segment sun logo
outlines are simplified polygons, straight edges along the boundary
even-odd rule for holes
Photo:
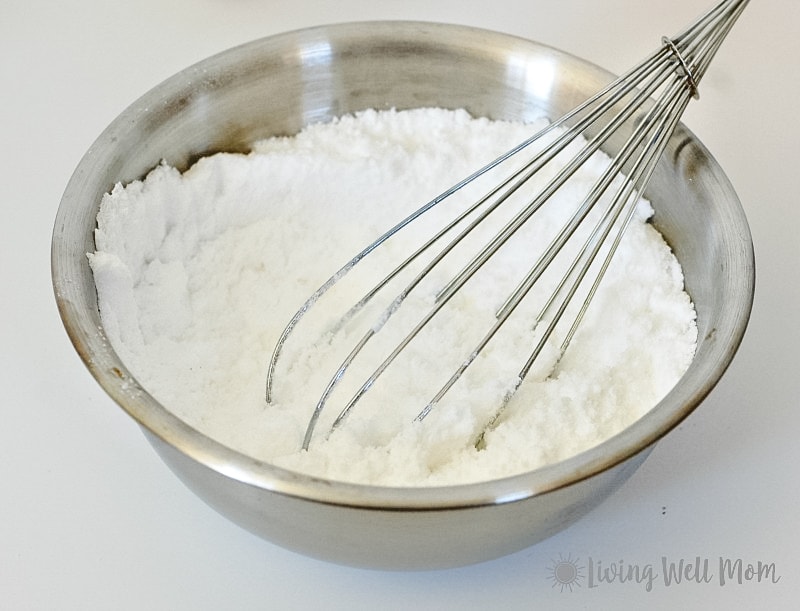
[[[566,558],[559,554],[558,560],[552,560],[548,568],[549,577],[552,583],[552,588],[560,588],[561,593],[568,589],[571,593],[574,588],[580,587],[582,579],[584,578],[583,567],[579,562],[579,558],[573,558],[570,554]]]

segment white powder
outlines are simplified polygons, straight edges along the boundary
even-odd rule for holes
[[[364,362],[354,363],[323,413],[308,452],[300,449],[306,425],[319,397],[342,357],[375,322],[409,277],[334,335],[325,335],[333,323],[387,271],[463,200],[443,204],[362,262],[308,313],[290,337],[277,368],[274,403],[264,403],[264,380],[271,352],[284,326],[308,296],[358,250],[431,197],[531,133],[533,126],[471,119],[465,112],[428,109],[402,112],[369,112],[308,128],[295,138],[259,142],[250,155],[220,154],[202,159],[182,175],[167,165],[158,166],[143,181],[117,187],[101,202],[95,252],[89,255],[96,282],[102,319],[110,341],[142,385],[179,417],[228,446],[286,468],[340,480],[387,485],[430,485],[476,481],[515,474],[572,456],[617,433],[643,415],[673,386],[692,359],[696,338],[693,307],[682,288],[682,271],[665,242],[646,220],[652,210],[643,202],[578,333],[551,376],[555,343],[510,400],[499,424],[485,435],[485,448],[477,451],[474,440],[498,408],[535,343],[530,323],[537,310],[534,294],[422,423],[412,420],[471,351],[494,319],[495,310],[527,271],[577,195],[567,190],[502,251],[498,264],[481,271],[371,388],[334,433],[327,436],[333,418],[382,357],[372,351],[390,349],[414,313],[430,306],[434,288],[444,276],[438,271],[421,285],[366,348]],[[581,180],[590,185],[607,161],[598,156],[584,167]],[[459,198],[473,199],[498,179],[491,176]]]

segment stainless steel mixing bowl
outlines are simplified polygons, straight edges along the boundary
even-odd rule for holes
[[[678,129],[648,193],[657,211],[653,222],[670,243],[684,268],[687,289],[696,304],[700,341],[693,364],[673,390],[642,419],[606,442],[566,461],[517,476],[472,485],[404,489],[343,484],[294,473],[252,459],[214,441],[175,417],[142,388],[105,338],[98,312],[95,288],[85,253],[94,250],[93,230],[101,196],[115,184],[141,178],[163,159],[183,170],[200,156],[220,151],[245,151],[254,139],[295,133],[307,124],[366,108],[403,108],[429,106],[466,109],[475,115],[524,121],[540,107],[556,118],[610,79],[610,74],[584,61],[536,43],[478,29],[413,22],[375,22],[316,28],[271,37],[229,50],[182,71],[137,100],[103,132],[79,164],[65,192],[56,219],[52,244],[52,277],[59,311],[74,347],[100,385],[141,427],[164,461],[199,497],[240,525],[284,547],[335,562],[375,568],[414,569],[457,566],[494,558],[527,547],[576,521],[620,486],[643,462],[655,443],[693,410],[719,380],[740,343],[750,314],[754,288],[754,258],[749,228],[733,188],[707,150],[685,128]]]

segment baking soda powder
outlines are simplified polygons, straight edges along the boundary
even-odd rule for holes
[[[164,163],[140,181],[117,187],[102,200],[96,233],[96,252],[88,254],[96,283],[102,321],[109,340],[142,386],[173,413],[207,435],[239,451],[285,468],[337,480],[385,485],[416,486],[472,482],[516,474],[567,458],[621,431],[651,409],[677,381],[692,360],[696,339],[695,316],[677,260],[646,218],[653,212],[643,200],[595,299],[564,356],[558,361],[558,337],[554,338],[476,449],[476,441],[510,393],[543,325],[532,322],[557,276],[547,275],[422,423],[413,420],[494,323],[497,310],[577,204],[579,184],[566,189],[544,208],[442,310],[363,396],[340,426],[330,433],[333,419],[391,349],[435,303],[436,290],[509,220],[511,212],[500,211],[420,283],[382,327],[388,306],[425,263],[421,260],[344,325],[337,324],[350,306],[460,208],[499,180],[497,173],[434,208],[361,262],[305,314],[289,337],[277,365],[272,403],[264,399],[265,376],[272,351],[286,324],[311,293],[364,246],[435,195],[532,133],[535,126],[470,118],[466,112],[424,109],[410,111],[369,111],[305,129],[299,136],[258,142],[250,155],[220,154],[203,158],[183,174]],[[305,428],[323,390],[345,356],[369,328],[380,328],[330,396],[307,451],[301,449]],[[590,186],[608,162],[598,155],[583,168],[576,182]],[[521,192],[514,210],[528,201]]]

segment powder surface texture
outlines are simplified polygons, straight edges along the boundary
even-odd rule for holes
[[[338,322],[353,304],[467,202],[476,200],[501,177],[492,173],[427,213],[367,257],[309,309],[288,338],[276,368],[272,403],[264,399],[265,376],[272,351],[286,324],[310,294],[363,247],[416,208],[533,132],[536,126],[471,118],[465,111],[422,110],[366,112],[307,128],[297,136],[258,142],[249,155],[219,154],[203,158],[183,174],[164,163],[141,181],[115,187],[102,201],[96,233],[96,251],[88,255],[95,279],[103,325],[111,343],[143,387],[172,412],[207,435],[239,451],[289,469],[337,480],[393,486],[425,486],[472,482],[512,475],[567,458],[621,431],[653,407],[676,382],[692,360],[696,339],[695,315],[679,265],[661,236],[646,222],[653,210],[642,200],[599,290],[562,359],[557,358],[563,331],[556,331],[520,387],[511,393],[547,319],[535,326],[534,319],[559,277],[548,271],[459,379],[420,423],[414,419],[493,326],[497,311],[580,201],[580,189],[592,184],[609,161],[596,155],[573,182],[538,213],[453,297],[364,394],[331,434],[333,420],[383,359],[435,303],[436,291],[530,199],[528,187],[477,229],[423,280],[388,319],[387,308],[426,263],[424,256],[342,326]],[[305,428],[325,387],[349,351],[369,329],[380,329],[350,366],[323,409],[308,450],[301,449]]]

